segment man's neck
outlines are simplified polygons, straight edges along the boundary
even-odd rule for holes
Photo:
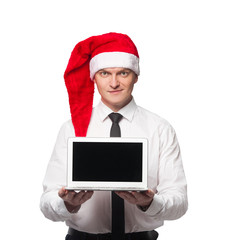
[[[113,105],[115,104],[110,104],[106,102],[102,99],[101,100],[104,104],[114,112],[118,112],[119,111],[127,105],[132,101],[133,97],[131,95],[131,99],[130,97],[126,102],[123,103],[125,104],[119,104],[119,105],[117,104]]]

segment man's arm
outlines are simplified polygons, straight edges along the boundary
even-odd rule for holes
[[[80,205],[91,197],[92,193],[88,192],[81,192],[77,194],[73,191],[68,191],[62,187],[66,186],[66,182],[67,176],[66,177],[67,161],[67,142],[69,137],[75,137],[74,129],[72,125],[71,121],[67,121],[61,128],[59,132],[53,152],[47,168],[46,174],[43,183],[43,189],[44,191],[41,197],[40,204],[41,211],[43,212],[44,216],[53,221],[63,221],[67,220],[72,217],[72,214],[77,212],[80,208]]]
[[[159,147],[160,151],[159,154],[158,165],[154,166],[154,167],[158,168],[158,179],[155,181],[159,183],[157,186],[149,186],[150,188],[154,187],[154,191],[150,190],[143,192],[118,192],[118,195],[130,203],[138,205],[136,206],[147,213],[146,214],[150,217],[153,217],[161,221],[168,220],[173,220],[179,218],[184,215],[187,210],[188,206],[187,193],[187,186],[184,172],[182,162],[179,145],[177,139],[174,129],[169,125],[165,125],[163,129],[159,129]]]

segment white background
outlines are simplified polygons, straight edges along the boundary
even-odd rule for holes
[[[188,183],[189,209],[186,215],[177,221],[165,221],[165,226],[157,229],[160,235],[159,239],[167,240],[240,239],[239,229],[240,199],[239,192],[240,150],[239,146],[240,126],[239,106],[240,54],[240,1],[227,0],[143,1],[136,0],[102,1],[52,1],[14,0],[0,2],[0,22],[1,26],[0,49],[0,104],[1,188],[0,206],[1,218],[1,239],[64,239],[67,229],[64,223],[55,223],[45,219],[39,209],[39,199],[42,192],[42,182],[58,131],[63,122],[70,118],[67,93],[64,84],[63,75],[71,52],[76,43],[90,36],[112,31],[126,33],[132,38],[138,48],[141,61],[141,76],[135,87],[134,94],[137,103],[167,119],[176,130],[182,151],[183,161]],[[95,105],[99,98],[96,94]]]

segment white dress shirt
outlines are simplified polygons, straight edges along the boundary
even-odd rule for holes
[[[125,229],[126,233],[153,230],[163,225],[164,220],[173,220],[182,216],[188,210],[186,182],[177,138],[174,130],[168,122],[160,117],[136,105],[134,99],[130,103],[118,112],[124,116],[120,123],[121,137],[140,137],[147,138],[149,143],[148,170],[148,187],[156,193],[150,206],[145,213],[135,205],[125,201]],[[46,217],[54,221],[65,221],[66,225],[77,230],[92,233],[106,233],[111,232],[111,193],[108,191],[95,191],[91,199],[82,204],[80,210],[76,213],[69,213],[64,204],[63,200],[58,196],[58,192],[61,187],[66,185],[67,149],[67,138],[75,136],[74,128],[70,119],[61,128],[48,166],[43,184],[44,192],[41,198],[40,206],[43,213]],[[108,116],[113,111],[100,102],[93,110],[87,134],[87,137],[109,137],[112,123]]]

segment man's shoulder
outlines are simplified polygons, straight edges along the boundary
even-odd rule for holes
[[[70,119],[66,121],[61,125],[60,132],[60,133],[68,135],[74,135],[74,129],[73,124],[71,119]]]
[[[139,121],[137,121],[142,123],[140,124],[146,128],[144,129],[147,129],[151,131],[151,132],[158,133],[161,135],[165,133],[167,134],[172,133],[170,134],[175,134],[175,131],[172,125],[164,118],[153,112],[146,109],[142,107],[138,106],[137,109]]]
[[[61,127],[64,128],[72,128],[73,126],[72,120],[70,119],[66,120],[65,122],[63,122]]]
[[[166,119],[151,111],[147,109],[140,106],[137,106],[137,110],[139,114],[142,118],[146,120],[151,121],[156,124],[162,124],[160,125],[170,126],[170,124]]]

